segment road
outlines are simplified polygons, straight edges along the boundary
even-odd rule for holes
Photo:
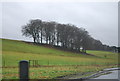
[[[98,77],[93,79],[118,79],[118,70],[114,70],[116,71],[109,71],[112,73],[105,75],[100,76]]]
[[[81,78],[77,78],[74,76],[78,76],[76,77],[81,76],[79,74],[71,77],[70,79],[69,77],[71,76],[63,78],[62,77],[62,81],[64,81],[65,78],[65,81],[116,81],[120,81],[120,73],[119,75],[120,71],[120,68],[107,68],[109,69],[104,69],[104,70],[89,76]],[[96,77],[96,78],[95,79],[95,77]],[[67,79],[68,77],[68,80]],[[74,79],[73,80],[73,78],[74,78]]]
[[[92,78],[92,80],[84,80],[87,81],[120,81],[120,76],[119,72],[120,74],[120,69],[116,68],[108,68],[110,69],[106,69],[104,70],[110,72],[110,74],[102,75],[96,78]],[[117,71],[117,69],[118,69],[118,70]]]

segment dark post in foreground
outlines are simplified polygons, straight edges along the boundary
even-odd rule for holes
[[[20,81],[29,81],[29,62],[27,61],[23,60],[19,62],[19,71]]]

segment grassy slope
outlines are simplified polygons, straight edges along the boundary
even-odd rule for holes
[[[100,64],[113,63],[116,61],[113,59],[112,58],[116,58],[115,57],[115,56],[113,57],[113,53],[111,58],[111,60],[104,58],[95,57],[86,55],[79,54],[75,54],[68,52],[66,52],[58,50],[52,48],[48,48],[41,46],[37,46],[28,44],[23,42],[17,41],[13,40],[15,41],[3,39],[2,43],[3,49],[2,47],[3,53],[3,61],[4,59],[6,63],[4,64],[7,66],[17,66],[18,61],[21,60],[40,60],[40,64],[44,65],[48,64],[48,60],[50,64],[57,65],[55,64],[62,65],[66,65],[70,64],[71,65],[82,64],[86,65],[85,64],[89,65],[87,64],[96,64],[94,63]],[[87,51],[90,52],[92,54],[91,52],[95,53],[92,51]],[[101,57],[104,55],[100,55]]]
[[[97,51],[93,50],[95,51],[91,50],[87,50],[87,53],[92,54],[99,57],[112,59],[119,59],[115,57],[118,57],[118,54],[113,52],[103,51]]]
[[[18,41],[14,40],[2,39],[2,45],[3,63],[3,65],[5,61],[5,66],[9,67],[10,66],[18,66],[18,62],[21,60],[40,60],[40,64],[43,65],[48,65],[48,61],[50,65],[75,65],[75,66],[71,66],[67,67],[65,66],[50,68],[31,68],[30,72],[31,78],[51,78],[59,76],[83,71],[83,72],[99,70],[100,69],[108,67],[107,65],[117,64],[117,54],[112,53],[108,52],[96,51],[87,51],[87,52],[95,55],[100,57],[97,57],[85,55],[72,53],[70,52],[66,52],[58,50],[51,48],[49,48],[41,46],[37,46],[25,43],[25,42]],[[13,71],[11,67],[11,70],[6,68],[6,70],[4,67],[3,72],[4,75],[3,78],[18,78],[18,73],[17,68]],[[85,67],[76,67],[76,64],[77,65],[86,65]],[[47,70],[49,71],[47,75],[46,69]],[[105,57],[103,56],[107,54],[107,57]],[[32,75],[32,74],[36,73],[36,75]],[[41,73],[40,77],[39,74],[40,73]],[[89,69],[86,68],[90,67],[89,68]],[[11,76],[11,77],[8,76],[12,75]],[[79,69],[80,68],[82,69]],[[84,68],[84,71],[83,69]],[[88,70],[85,70],[86,69]],[[40,69],[40,72],[39,71]],[[39,72],[36,72],[37,71]],[[53,72],[54,71],[56,72]]]

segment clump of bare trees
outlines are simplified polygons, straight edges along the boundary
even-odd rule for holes
[[[56,22],[50,21],[50,22],[39,20],[41,19],[36,19],[34,20],[30,20],[30,22],[23,26],[22,29],[22,34],[27,37],[32,37],[35,44],[36,43],[42,43],[40,44],[44,43],[52,45],[60,46],[62,48],[68,49],[78,52],[82,52],[86,53],[86,50],[111,50],[111,48],[109,46],[105,45],[102,44],[101,41],[95,39],[89,35],[88,30],[87,32],[84,28],[80,28],[74,25],[70,24],[61,24]]]

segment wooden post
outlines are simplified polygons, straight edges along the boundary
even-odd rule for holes
[[[33,59],[33,68],[35,65],[35,61]]]
[[[3,67],[5,67],[5,60],[3,60]]]
[[[39,67],[39,60],[37,60],[37,64]]]
[[[30,66],[31,62],[30,64],[31,60],[29,60],[29,68]]]
[[[28,80],[29,78],[29,62],[24,60],[20,61],[19,65],[19,69],[20,81],[30,81]]]
[[[37,59],[36,61],[36,68],[37,66]]]
[[[49,59],[48,61],[48,66],[49,64]]]
[[[35,60],[35,67],[37,67],[37,60]]]
[[[39,65],[39,59],[38,61],[38,67]]]

